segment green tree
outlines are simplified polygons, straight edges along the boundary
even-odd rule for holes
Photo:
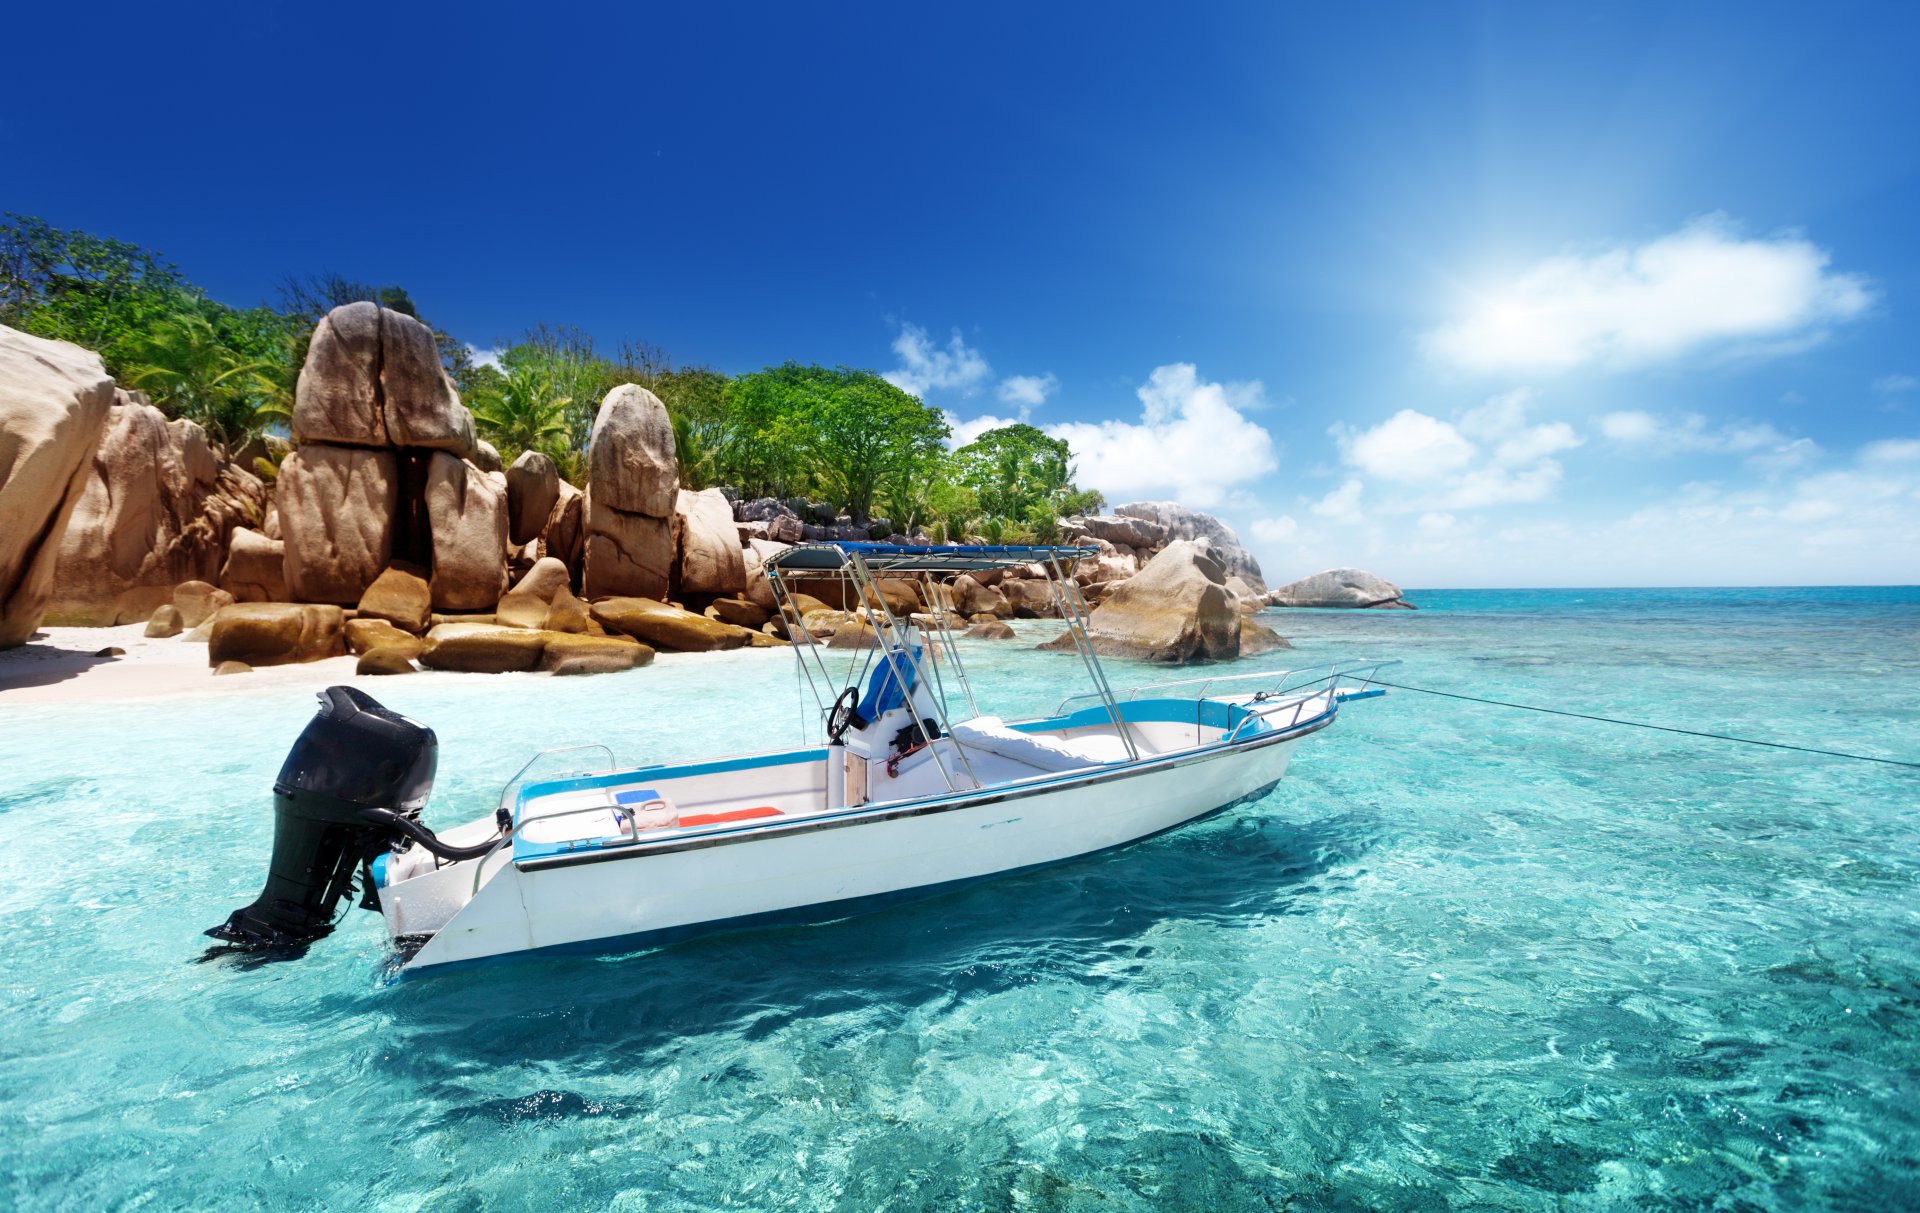
[[[119,378],[134,361],[137,347],[149,337],[159,322],[200,302],[200,295],[172,265],[133,244],[54,227],[34,217],[7,214],[0,226],[0,322],[37,335],[72,342],[100,353],[110,373]]]
[[[484,387],[468,401],[478,428],[496,443],[504,458],[511,460],[526,450],[538,450],[560,459],[571,450],[568,410],[572,399],[560,393],[550,366],[539,360],[524,360],[507,368],[505,374],[492,373],[497,385]]]
[[[1103,500],[1098,492],[1080,490],[1075,486],[1073,458],[1069,445],[1028,424],[1021,423],[989,430],[955,453],[957,480],[975,493],[984,517],[1004,520],[1003,532],[1009,528],[1044,543],[1058,538],[1058,520],[1061,516],[1099,508]]]
[[[776,490],[795,481],[844,509],[859,522],[870,519],[876,499],[910,492],[911,482],[936,475],[950,428],[940,413],[868,370],[786,364],[734,380],[726,394],[727,405],[752,437],[752,445]],[[779,466],[785,457],[792,460],[791,468]]]
[[[280,388],[272,374],[280,363],[276,357],[250,357],[223,336],[212,320],[200,311],[187,309],[160,319],[130,347],[129,357],[134,359],[122,372],[125,382],[145,392],[166,413],[190,418],[205,427],[211,440],[233,451],[262,429],[266,414],[278,411],[282,403]]]

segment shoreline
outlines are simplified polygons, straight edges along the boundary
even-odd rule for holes
[[[357,657],[350,655],[308,662],[256,667],[247,674],[216,676],[207,664],[207,645],[176,638],[146,638],[143,622],[105,627],[43,627],[24,645],[0,651],[0,711],[17,706],[110,704],[243,694],[262,691],[317,691],[332,685],[407,684],[467,685],[515,675],[489,675],[424,669],[405,676],[356,674]],[[626,673],[643,675],[656,666],[723,657],[729,653],[661,653],[647,666]],[[94,655],[109,646],[126,650],[123,656],[99,657]],[[522,676],[546,680],[552,675],[529,673]],[[765,649],[729,652],[773,652]]]

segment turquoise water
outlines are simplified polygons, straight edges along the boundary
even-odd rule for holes
[[[58,708],[0,704],[0,912],[8,926],[0,953],[0,1204],[12,1208],[1206,1209],[1902,1209],[1920,1196],[1920,772],[1707,742],[1400,693],[1350,705],[1266,800],[1125,851],[833,925],[721,936],[629,958],[532,960],[391,985],[376,917],[358,912],[299,964],[200,963],[201,932],[257,893],[270,841],[269,784],[313,705],[307,694],[260,691],[205,700]],[[1397,655],[1407,683],[1892,757],[1920,759],[1920,590],[1425,592],[1422,612],[1288,612],[1268,617],[1299,647],[1264,664]],[[532,748],[602,738],[635,762],[770,746],[798,735],[795,689],[784,654],[758,652],[679,660],[605,679],[426,678],[378,683],[375,694],[438,729],[444,749],[431,823],[476,816]],[[988,697],[1014,711],[1050,708],[1072,677],[1072,658],[984,644],[967,650]]]

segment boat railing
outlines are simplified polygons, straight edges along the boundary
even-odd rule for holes
[[[1139,685],[1114,691],[1115,698],[1122,702],[1148,698],[1183,698],[1206,699],[1216,687],[1234,686],[1235,693],[1261,696],[1263,700],[1324,685],[1329,692],[1337,692],[1341,681],[1366,682],[1375,671],[1399,663],[1399,659],[1355,659],[1280,670],[1210,676]],[[1062,700],[1055,714],[1064,716],[1076,704],[1100,699],[1096,692],[1075,694]],[[1252,689],[1240,691],[1248,683]]]

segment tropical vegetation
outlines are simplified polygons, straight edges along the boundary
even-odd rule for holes
[[[645,342],[626,342],[608,354],[578,328],[542,326],[485,355],[443,330],[433,328],[441,359],[481,431],[509,460],[526,450],[542,450],[577,485],[585,482],[591,428],[601,399],[617,384],[634,382],[653,390],[668,408],[678,445],[683,482],[694,489],[726,484],[746,495],[823,501],[861,522],[883,517],[897,531],[927,530],[938,538],[979,537],[995,542],[1055,538],[1059,516],[1099,508],[1100,495],[1077,489],[1069,445],[1028,424],[1004,425],[952,450],[948,416],[870,370],[788,362],[735,377],[702,366],[677,366],[665,352]],[[286,434],[298,374],[314,326],[333,307],[366,299],[425,321],[404,287],[361,283],[334,274],[283,278],[276,301],[241,310],[214,300],[170,263],[135,245],[8,214],[0,224],[0,323],[96,350],[118,382],[143,392],[166,414],[194,419],[233,454],[263,434]]]

